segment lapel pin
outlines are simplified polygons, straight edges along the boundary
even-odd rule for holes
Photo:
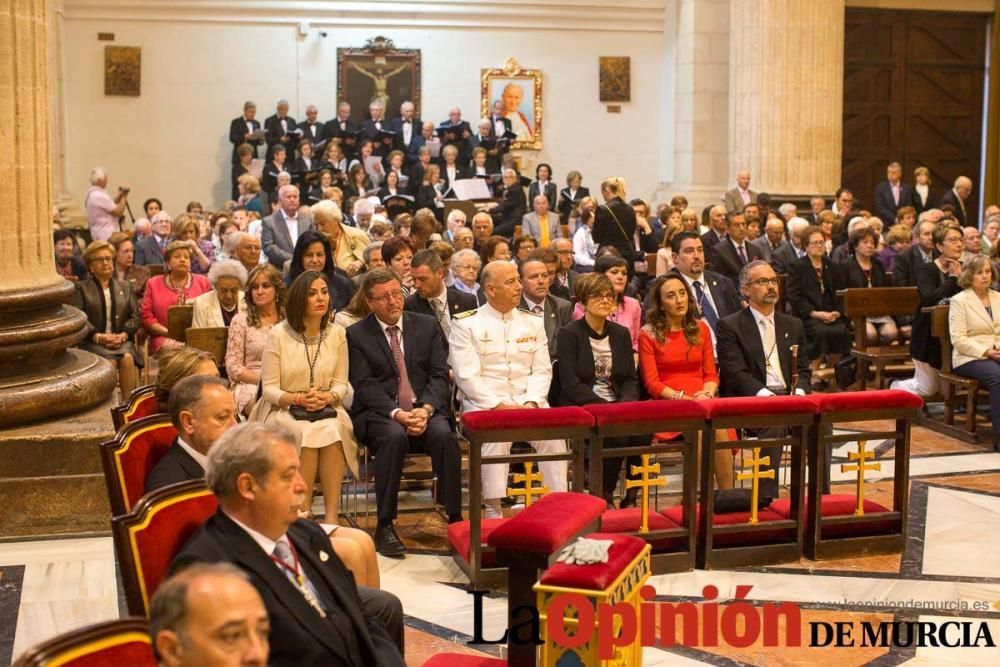
[[[329,560],[329,556],[326,551],[321,550],[319,553],[319,557],[322,562],[326,562]]]

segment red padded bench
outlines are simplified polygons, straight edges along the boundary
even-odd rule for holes
[[[547,494],[518,514],[492,530],[488,538],[488,545],[496,551],[497,564],[507,569],[508,587],[508,627],[512,628],[526,620],[523,610],[534,603],[533,587],[541,571],[546,571],[556,565],[556,558],[563,547],[574,541],[579,536],[593,532],[606,505],[601,498],[581,493],[564,492]],[[520,644],[512,642],[508,650],[509,662],[514,665],[527,664],[529,657],[533,659],[537,650],[534,644]]]
[[[704,401],[708,419],[702,449],[702,472],[697,524],[697,566],[706,569],[727,568],[751,565],[765,565],[796,561],[801,557],[803,544],[806,447],[808,443],[808,432],[815,419],[815,405],[810,398],[803,396],[773,396],[768,398],[748,397],[717,398]],[[716,514],[714,506],[714,453],[716,449],[736,447],[747,449],[769,446],[790,446],[790,512],[787,518],[777,515],[758,513],[759,524],[748,524],[750,513]],[[782,438],[752,439],[716,442],[715,431],[733,428],[762,428],[766,427],[789,427],[789,435]],[[776,475],[780,475],[780,466],[772,463]],[[729,540],[731,534],[740,534],[740,540]]]
[[[564,460],[573,462],[571,488],[575,491],[583,491],[584,440],[591,434],[593,419],[589,413],[577,407],[558,407],[554,408],[475,411],[463,413],[461,420],[461,429],[469,444],[469,483],[468,558],[461,558],[454,541],[452,548],[456,561],[468,577],[473,588],[489,585],[494,586],[502,582],[503,572],[495,568],[485,572],[481,556],[483,541],[481,521],[482,515],[482,465],[494,463],[516,463]],[[540,454],[533,452],[500,456],[483,456],[481,448],[484,443],[526,441],[562,438],[570,442],[566,453]],[[456,528],[454,535],[458,538],[460,529]]]
[[[815,404],[816,425],[810,433],[807,526],[805,537],[805,554],[813,560],[902,552],[905,544],[908,509],[910,429],[911,421],[920,416],[923,400],[915,394],[900,390],[873,391],[810,395],[809,399]],[[856,496],[848,495],[852,502],[846,503],[842,495],[824,496],[818,492],[825,485],[829,471],[816,462],[823,460],[822,453],[836,444],[860,440],[890,439],[894,441],[894,463],[893,506],[891,510],[871,501],[864,501],[864,516],[854,516]],[[890,431],[869,431],[836,435],[826,433],[833,425],[870,420],[895,420],[895,428]],[[821,498],[821,503],[812,502],[816,498]]]
[[[694,531],[688,528],[693,525],[693,511],[698,483],[695,443],[685,439],[638,447],[604,448],[605,438],[649,434],[666,431],[697,432],[704,430],[708,413],[702,401],[681,401],[653,400],[651,401],[597,404],[583,406],[595,419],[594,433],[590,441],[590,492],[601,498],[604,459],[611,457],[678,452],[682,454],[682,507],[688,509],[687,523],[666,521],[651,508],[649,515],[649,532],[639,534],[640,509],[612,510],[606,512],[602,521],[602,531],[616,533],[627,532],[647,540],[657,551],[651,557],[652,571],[656,574],[693,570],[695,554]]]

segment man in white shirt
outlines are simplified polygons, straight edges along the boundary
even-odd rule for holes
[[[522,291],[517,268],[508,262],[494,260],[484,268],[483,281],[487,304],[453,319],[449,339],[449,360],[465,411],[517,409],[546,407],[552,372],[543,318],[518,309]],[[500,517],[500,499],[505,496],[509,464],[488,464],[482,467],[483,495],[486,505],[485,518]],[[538,466],[544,477],[544,483],[553,491],[567,491],[567,461],[544,461]],[[531,443],[539,454],[566,452],[566,443],[562,440],[544,440]],[[483,456],[509,455],[511,442],[483,444]]]
[[[117,195],[113,198],[106,192],[108,178],[106,170],[100,167],[95,167],[90,174],[91,187],[86,192],[84,201],[92,240],[107,240],[111,235],[119,230],[119,219],[126,207],[129,188],[125,187],[119,187]]]

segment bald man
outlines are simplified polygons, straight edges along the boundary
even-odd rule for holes
[[[745,205],[757,202],[757,192],[750,190],[750,183],[751,175],[748,170],[742,170],[736,174],[736,187],[727,191],[724,196],[724,203],[727,213],[731,213],[737,211],[742,211]]]
[[[965,176],[959,176],[955,181],[952,189],[945,193],[940,200],[940,207],[949,206],[954,210],[954,216],[961,226],[978,228],[978,224],[975,204],[969,200],[973,186],[972,180]],[[966,209],[968,204],[970,208]]]

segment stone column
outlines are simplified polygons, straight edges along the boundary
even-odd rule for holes
[[[50,133],[48,16],[45,0],[0,0],[0,147],[0,211],[0,316],[0,427],[58,417],[101,404],[109,398],[116,380],[113,366],[94,355],[68,348],[85,338],[86,318],[81,311],[62,305],[73,295],[74,286],[55,273],[50,217],[51,202],[49,137]]]
[[[730,7],[729,118],[730,174],[746,168],[751,171],[753,190],[784,195],[832,194],[839,186],[841,177],[845,0],[732,0]]]

